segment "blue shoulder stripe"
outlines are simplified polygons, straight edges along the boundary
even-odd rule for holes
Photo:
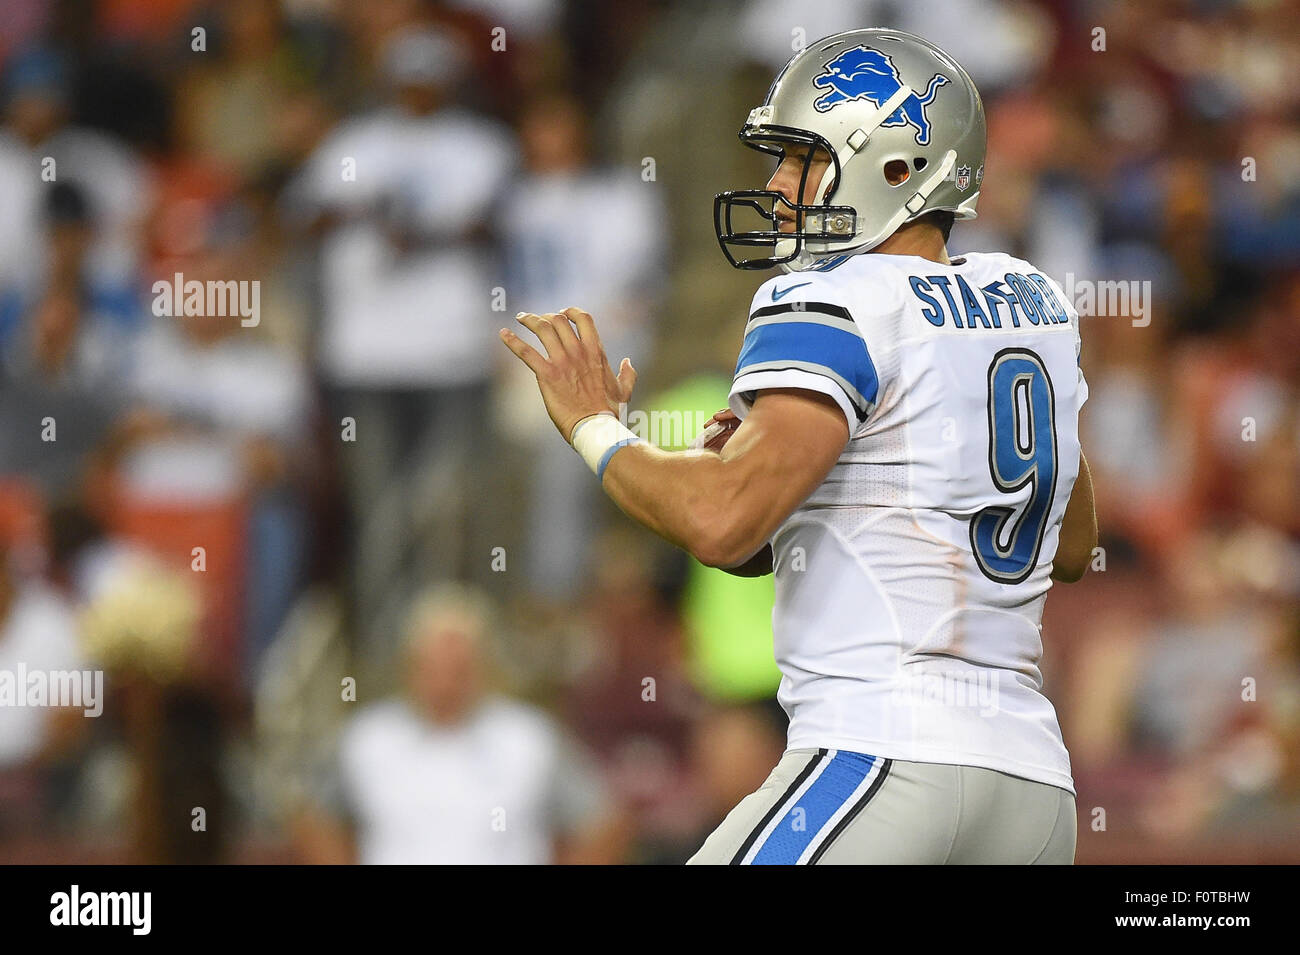
[[[736,368],[736,377],[756,372],[796,369],[822,375],[834,381],[843,389],[856,410],[859,420],[865,420],[878,396],[878,376],[865,344],[855,326],[852,330],[807,316],[809,320],[794,319],[787,321],[760,322],[748,329]]]

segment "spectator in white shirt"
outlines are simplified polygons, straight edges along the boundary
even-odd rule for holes
[[[310,827],[305,853],[313,861],[358,861],[385,864],[528,864],[617,861],[623,846],[599,778],[562,729],[545,713],[489,690],[485,659],[491,626],[488,606],[477,592],[445,584],[418,600],[409,620],[404,696],[366,706],[345,727],[341,736],[333,797],[333,821],[319,819]]]
[[[66,598],[38,578],[25,577],[16,571],[10,550],[0,538],[0,676],[9,686],[5,696],[15,695],[0,705],[0,841],[17,836],[30,836],[49,824],[49,780],[42,763],[87,730],[85,708],[31,704],[19,705],[18,695],[29,691],[22,677],[83,669],[87,664],[80,645],[75,614]]]
[[[393,628],[380,614],[388,596],[412,592],[421,580],[467,573],[465,488],[474,482],[477,446],[473,423],[482,416],[501,317],[492,308],[502,282],[488,238],[491,208],[499,199],[515,162],[512,136],[495,121],[449,104],[449,93],[462,78],[466,60],[461,50],[442,33],[412,28],[396,35],[381,58],[390,99],[383,106],[345,122],[318,148],[289,193],[289,212],[322,236],[320,286],[323,319],[318,354],[335,421],[354,420],[356,440],[344,446],[341,459],[349,502],[353,618],[377,639]]]

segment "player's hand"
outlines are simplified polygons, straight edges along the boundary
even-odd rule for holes
[[[729,409],[723,409],[713,415],[700,434],[690,445],[691,449],[702,449],[720,453],[742,422],[736,414]]]
[[[617,377],[612,371],[590,313],[571,307],[559,313],[538,314],[521,312],[515,318],[537,336],[546,353],[542,354],[509,329],[501,329],[499,335],[508,348],[535,373],[549,416],[567,442],[575,426],[582,419],[598,413],[618,414],[620,405],[630,401],[637,374],[629,358],[623,358]]]

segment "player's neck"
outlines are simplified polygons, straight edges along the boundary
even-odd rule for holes
[[[901,228],[879,245],[870,251],[874,254],[912,255],[947,265],[951,264],[942,232],[928,223],[916,223]]]

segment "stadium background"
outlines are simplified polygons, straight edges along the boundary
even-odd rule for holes
[[[734,135],[796,43],[855,26],[890,25],[927,35],[965,64],[985,95],[991,142],[978,221],[956,225],[951,249],[1008,249],[1075,283],[1150,282],[1149,311],[1085,316],[1083,365],[1092,389],[1082,428],[1097,490],[1104,568],[1051,593],[1044,624],[1046,688],[1058,708],[1079,791],[1079,862],[1300,862],[1300,113],[1298,3],[1168,0],[1138,4],[988,0],[562,3],[557,0],[228,0],[5,0],[0,47],[4,118],[0,150],[0,668],[103,668],[105,713],[0,706],[0,861],[324,861],[383,856],[347,835],[350,817],[428,848],[489,820],[462,810],[478,782],[475,749],[547,755],[542,789],[503,808],[530,821],[456,844],[475,860],[681,862],[734,802],[761,782],[782,747],[768,626],[771,581],[736,581],[695,565],[623,520],[546,421],[532,386],[494,336],[514,311],[588,307],[617,357],[631,354],[641,373],[635,407],[659,412],[660,444],[689,442],[697,414],[721,409],[755,275],[727,268],[712,236],[711,195],[763,181],[769,170]],[[422,768],[384,759],[398,724],[356,725],[394,693],[417,701],[411,721],[454,726],[482,693],[521,701],[491,734]],[[259,282],[259,319],[155,316],[153,282],[185,279]],[[386,806],[381,793],[442,779],[422,811]],[[521,829],[536,839],[530,855],[492,854]]]

